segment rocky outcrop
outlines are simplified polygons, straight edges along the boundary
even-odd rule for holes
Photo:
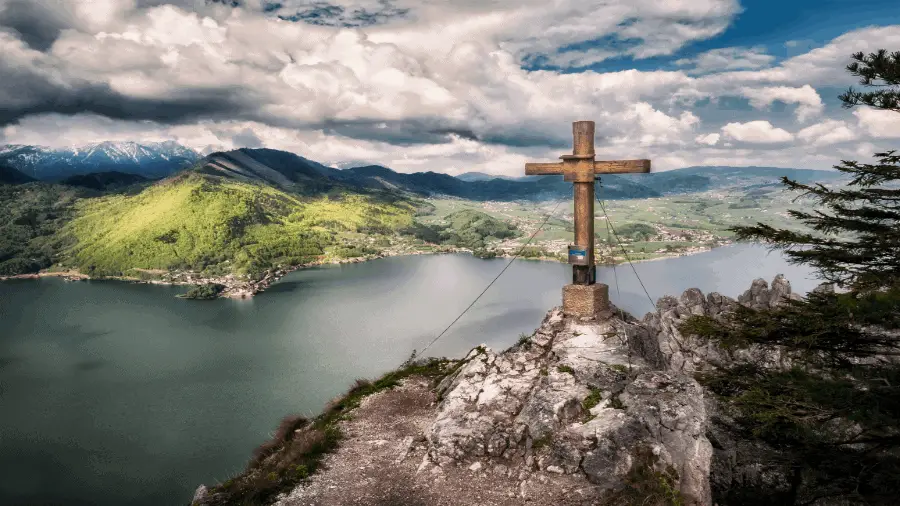
[[[533,337],[500,354],[479,346],[468,355],[463,366],[439,385],[438,392],[443,398],[436,418],[427,435],[430,450],[422,466],[474,465],[482,460],[502,462],[507,467],[564,474],[583,474],[589,482],[613,494],[637,466],[648,466],[660,473],[670,472],[686,504],[711,504],[708,475],[713,450],[705,435],[707,422],[703,391],[691,377],[652,369],[644,360],[629,355],[619,319],[585,322],[563,317],[558,308],[550,313]]]
[[[736,442],[712,427],[711,418],[717,407],[691,375],[709,363],[729,359],[716,345],[681,335],[676,326],[691,315],[720,316],[739,304],[758,309],[774,307],[788,299],[800,298],[780,274],[770,284],[760,278],[736,300],[714,292],[705,296],[699,289],[689,289],[679,297],[662,297],[657,304],[657,311],[639,320],[613,307],[616,316],[602,321],[587,321],[564,317],[559,308],[550,312],[532,337],[499,354],[483,346],[474,349],[455,373],[445,378],[437,389],[442,400],[435,420],[427,433],[428,452],[420,467],[500,463],[506,468],[584,476],[593,484],[613,495],[639,466],[648,466],[661,477],[669,476],[685,504],[712,505],[710,474],[715,460],[726,480],[754,479],[752,466],[738,466]],[[710,436],[718,443],[716,457]]]
[[[693,315],[717,317],[730,310],[736,303],[755,309],[774,308],[788,299],[800,299],[799,295],[793,292],[789,282],[781,275],[777,275],[770,285],[762,278],[754,280],[750,288],[735,300],[715,292],[704,295],[698,288],[687,289],[680,297],[666,296],[658,299],[656,313],[649,313],[640,321],[632,319],[626,321],[626,330],[629,335],[628,344],[634,354],[645,359],[653,366],[660,369],[688,373],[693,373],[707,364],[731,360],[716,345],[683,335],[677,329],[678,324]],[[767,357],[771,361],[778,361],[780,357]],[[745,353],[754,354],[754,349]]]

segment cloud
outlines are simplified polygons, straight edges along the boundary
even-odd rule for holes
[[[725,136],[736,141],[754,144],[763,144],[788,142],[793,140],[793,135],[785,130],[773,126],[770,122],[761,120],[744,123],[733,122],[723,126],[721,130]]]
[[[814,146],[821,146],[850,141],[857,139],[857,134],[849,128],[847,124],[843,121],[833,120],[827,120],[820,123],[806,128],[796,133],[798,138]]]
[[[757,70],[744,70],[719,73],[701,77],[701,87],[710,91],[733,89],[751,85],[762,86],[768,85],[797,86],[809,85],[813,87],[828,86],[844,87],[856,84],[858,80],[846,72],[845,67],[850,61],[850,55],[858,51],[871,52],[881,48],[900,47],[900,24],[881,27],[871,27],[850,31],[834,39],[823,46],[785,60],[776,66]]]
[[[609,58],[643,58],[671,54],[688,44],[721,33],[741,9],[734,0],[698,0],[689,2],[562,0],[550,4],[537,0],[512,3],[498,0],[339,0],[326,4],[303,0],[220,2],[201,0],[0,0],[0,123],[5,141],[56,144],[124,138],[175,139],[201,151],[255,145],[286,149],[336,165],[349,160],[369,160],[403,170],[484,170],[519,174],[525,160],[553,159],[571,150],[571,121],[595,119],[598,153],[607,158],[654,157],[654,170],[730,159],[733,166],[748,162],[832,166],[836,151],[805,152],[809,144],[839,138],[801,129],[791,145],[791,134],[766,122],[757,126],[758,111],[716,109],[720,97],[742,97],[762,111],[777,101],[790,104],[801,121],[819,120],[812,128],[840,118],[825,111],[817,87],[851,82],[843,68],[852,52],[882,45],[900,45],[900,27],[869,28],[848,33],[815,50],[777,63],[760,48],[722,48],[685,59],[680,70],[572,71]],[[878,147],[888,135],[878,119],[858,117],[858,126],[846,128]],[[702,126],[726,124],[719,133]],[[316,22],[309,9],[320,9]]]
[[[630,109],[623,113],[622,119],[630,125],[621,137],[612,140],[616,144],[636,142],[641,146],[661,146],[675,144],[684,144],[686,135],[701,121],[692,113],[686,110],[675,117],[653,108],[651,104],[644,102],[639,102]]]
[[[370,5],[350,5],[346,6],[324,2],[305,3],[294,8],[286,6],[282,3],[265,3],[263,7],[264,12],[277,13],[279,18],[292,21],[301,21],[316,25],[350,27],[361,27],[384,23],[399,18],[407,16],[411,8],[396,7],[396,3],[390,0],[381,0],[376,3],[366,2]]]
[[[695,141],[700,144],[704,144],[710,146],[716,145],[720,139],[720,134],[716,133],[711,133],[709,134],[703,135],[696,137]]]
[[[785,86],[756,88],[745,87],[741,89],[741,94],[750,99],[751,106],[760,109],[766,108],[776,101],[799,104],[796,110],[797,119],[802,122],[820,114],[824,108],[821,98],[814,88],[808,85],[800,87],[789,87]]]
[[[732,47],[711,50],[691,58],[685,58],[674,61],[677,66],[689,66],[694,73],[702,73],[737,70],[753,70],[768,67],[776,58],[765,53],[765,48],[761,47],[746,48],[742,47]]]
[[[544,0],[522,0],[515,2],[500,0],[459,0],[454,2],[409,0],[398,0],[390,2],[363,0],[329,2],[345,11],[361,8],[373,9],[377,5],[390,5],[392,9],[403,12],[403,16],[393,16],[372,28],[373,40],[389,42],[402,46],[416,45],[427,51],[446,51],[458,43],[472,41],[500,48],[512,54],[517,62],[540,61],[547,65],[559,67],[577,67],[590,65],[614,56],[625,55],[641,58],[671,54],[691,41],[702,40],[721,33],[741,10],[737,0],[695,0],[688,2],[658,2],[654,0],[563,0],[550,6]]]
[[[859,126],[871,136],[875,138],[886,139],[900,138],[900,113],[889,111],[877,110],[865,108],[858,108],[853,111],[853,115],[857,118]]]
[[[41,51],[48,49],[57,38],[62,30],[66,28],[69,24],[60,9],[48,9],[40,3],[27,0],[13,0],[0,3],[0,26],[5,27],[15,32],[29,47]]]

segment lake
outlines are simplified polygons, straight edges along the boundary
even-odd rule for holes
[[[186,288],[97,281],[69,282],[55,279],[0,281],[0,505],[124,505],[151,506],[188,504],[197,485],[219,482],[242,470],[253,449],[269,436],[283,416],[293,413],[313,415],[358,377],[374,377],[398,366],[415,349],[421,349],[462,311],[506,265],[507,259],[482,260],[466,255],[391,257],[366,263],[309,269],[291,273],[264,293],[250,300],[187,301],[174,298]],[[561,287],[572,278],[569,265],[517,260],[484,296],[427,354],[459,357],[481,342],[500,350],[515,343],[520,333],[531,333],[551,307],[561,303]],[[634,264],[653,299],[694,287],[735,297],[748,288],[753,278],[785,274],[796,292],[806,292],[818,285],[807,268],[788,265],[781,255],[753,245],[736,245],[693,256]],[[616,268],[621,294],[617,294],[612,267],[598,269],[598,281],[609,284],[611,300],[639,317],[653,309],[629,265]]]

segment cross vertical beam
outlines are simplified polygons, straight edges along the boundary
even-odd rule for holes
[[[586,249],[586,265],[573,265],[573,284],[580,285],[588,285],[596,283],[596,273],[594,247],[594,202],[595,188],[593,174],[595,123],[590,121],[580,121],[573,123],[573,156],[575,161],[581,165],[588,165],[591,175],[590,181],[576,180],[573,185],[574,189],[574,222],[575,244]]]
[[[563,175],[565,181],[573,182],[574,206],[574,245],[569,246],[569,262],[573,268],[573,283],[563,288],[563,308],[565,313],[570,315],[595,317],[609,314],[608,285],[596,283],[594,223],[595,178],[598,174],[645,173],[650,171],[650,160],[596,161],[594,145],[595,125],[593,121],[578,121],[573,123],[573,154],[560,156],[562,163],[525,163],[525,175]]]

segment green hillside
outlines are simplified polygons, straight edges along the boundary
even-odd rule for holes
[[[521,232],[515,226],[479,211],[467,209],[453,213],[434,223],[423,223],[417,222],[411,227],[403,231],[427,242],[468,249],[475,251],[480,256],[484,256],[486,247],[491,239],[499,240],[521,236]]]
[[[337,191],[325,196],[305,198],[265,185],[243,182],[195,173],[187,173],[152,186],[134,196],[114,195],[79,201],[75,217],[61,232],[72,237],[75,245],[65,255],[67,264],[89,275],[132,276],[155,270],[190,270],[208,275],[243,274],[254,276],[269,268],[309,262],[327,253],[343,232],[378,231],[390,232],[410,225],[416,208],[411,202],[377,194],[365,195]]]
[[[0,185],[0,248],[0,276],[35,272],[50,266],[56,254],[66,246],[66,238],[58,233],[74,214],[74,204],[84,193],[80,189],[41,183],[29,183],[17,185]]]

